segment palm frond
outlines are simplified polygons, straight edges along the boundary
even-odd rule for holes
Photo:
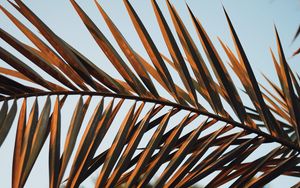
[[[38,36],[1,5],[0,9],[12,22],[35,46],[25,44],[1,28],[0,37],[8,44],[30,61],[23,61],[6,49],[0,47],[0,58],[12,68],[0,66],[0,146],[2,145],[15,121],[17,128],[15,139],[12,169],[12,187],[23,187],[29,177],[43,147],[49,143],[49,187],[58,187],[64,183],[68,187],[77,187],[93,174],[97,174],[95,187],[115,187],[121,185],[129,187],[144,187],[154,180],[156,187],[189,187],[209,176],[213,175],[212,179],[204,184],[208,187],[215,187],[226,184],[235,187],[261,187],[281,175],[300,177],[299,163],[300,141],[300,99],[299,76],[292,72],[286,60],[277,30],[275,30],[279,59],[271,49],[271,53],[280,85],[265,77],[270,85],[262,85],[257,79],[228,14],[224,9],[237,55],[220,39],[221,46],[228,57],[230,66],[241,83],[252,104],[246,107],[247,102],[240,96],[236,83],[204,28],[188,6],[187,8],[208,61],[206,62],[187,28],[172,4],[167,0],[168,8],[179,42],[174,34],[155,0],[151,1],[164,42],[171,58],[160,52],[140,18],[129,1],[123,1],[138,36],[151,61],[142,56],[126,39],[100,4],[95,1],[97,7],[123,54],[118,51],[82,8],[73,0],[71,4],[99,47],[119,73],[122,79],[114,78],[57,35],[33,12],[20,0],[9,3],[30,22],[40,33],[42,37]],[[68,131],[65,136],[62,132],[62,118],[68,114],[72,117],[67,127]],[[48,75],[42,75],[30,65],[35,65]],[[269,150],[262,154],[256,151],[269,145]],[[63,110],[67,105],[71,107],[67,113]],[[22,101],[22,106],[18,108],[18,101]],[[29,100],[36,97],[32,105]],[[108,147],[102,147],[112,140]],[[88,110],[93,112],[90,117]]]

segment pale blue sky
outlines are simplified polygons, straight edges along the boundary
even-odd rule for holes
[[[217,35],[231,47],[233,46],[225,17],[222,8],[223,3],[233,23],[252,66],[259,79],[262,78],[260,73],[262,72],[269,76],[272,80],[277,80],[269,51],[270,47],[276,51],[276,46],[274,30],[274,23],[277,26],[284,50],[288,59],[289,63],[293,70],[299,73],[300,67],[300,56],[291,58],[291,54],[300,46],[300,38],[291,44],[294,35],[300,23],[300,0],[247,0],[192,0],[186,1],[195,15],[201,22],[210,36],[224,60],[227,60],[217,40]],[[51,29],[98,65],[109,73],[119,77],[111,65],[96,44],[68,0],[54,0],[50,1],[32,0],[23,0]],[[126,8],[121,0],[115,0],[113,1],[100,1],[100,3],[115,23],[131,45],[144,56],[146,56],[145,51],[133,27],[129,17],[126,12]],[[150,1],[143,1],[133,0],[131,3],[143,21],[155,43],[161,52],[168,55],[168,53],[158,26]],[[9,138],[0,150],[0,187],[10,187],[10,166],[11,162],[6,162],[11,158],[15,129],[13,128],[10,133]],[[116,47],[116,44],[105,23],[92,0],[79,0],[77,1]],[[202,51],[200,44],[185,5],[185,1],[172,1],[197,44]],[[48,183],[48,168],[40,168],[35,171],[34,178],[30,179],[26,187],[35,187],[46,186]],[[7,31],[22,41],[29,43],[29,42],[4,15],[0,12],[0,27]],[[285,187],[298,180],[288,178],[282,178],[271,183],[271,187]],[[35,28],[33,27],[5,1],[1,1],[0,4],[12,12],[16,16],[37,33]],[[172,24],[164,1],[158,1],[160,7],[163,11],[168,23]],[[13,49],[0,40],[0,45],[14,53]],[[47,152],[43,155],[47,158]],[[1,67],[4,62],[0,61]]]

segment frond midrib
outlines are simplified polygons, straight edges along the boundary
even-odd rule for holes
[[[149,102],[162,105],[180,109],[181,110],[185,110],[202,115],[224,122],[243,129],[247,131],[263,137],[267,140],[278,143],[290,149],[295,151],[300,152],[300,147],[292,142],[283,139],[279,137],[276,137],[261,131],[245,125],[245,124],[238,122],[228,118],[223,117],[217,114],[210,113],[210,112],[199,109],[189,106],[187,106],[166,100],[132,95],[120,94],[107,92],[87,91],[45,91],[47,92],[29,93],[22,94],[6,97],[0,98],[0,102],[7,100],[19,99],[23,98],[32,97],[48,96],[57,95],[84,95],[95,96],[110,97],[138,101]]]

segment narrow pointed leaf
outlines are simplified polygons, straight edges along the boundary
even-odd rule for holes
[[[262,116],[265,123],[269,130],[272,135],[280,135],[280,136],[288,138],[288,136],[280,129],[278,124],[276,120],[269,110],[263,99],[260,89],[248,59],[241,44],[229,17],[225,9],[224,10],[225,14],[229,25],[232,37],[234,41],[236,50],[237,50],[239,59],[243,64],[248,74],[248,77],[256,97],[259,103],[259,107],[257,107],[257,109],[260,113]]]
[[[139,94],[146,95],[146,91],[144,87],[136,77],[135,75],[126,64],[121,57],[107,39],[103,34],[92,21],[74,0],[71,1],[71,2],[73,6],[92,35],[99,46],[103,51],[110,61],[116,68],[117,70],[131,87],[133,90]]]
[[[18,183],[19,183],[22,164],[21,159],[22,161],[21,155],[22,157],[22,145],[24,134],[26,123],[26,119],[27,103],[27,99],[25,98],[24,97],[23,102],[20,112],[17,126],[17,130],[16,134],[13,159],[12,176],[12,187],[15,188],[19,187]]]
[[[200,54],[196,46],[184,25],[181,19],[173,6],[168,1],[167,5],[173,22],[175,26],[177,33],[187,56],[188,61],[190,64],[194,72],[194,74],[198,82],[203,84],[208,93],[209,99],[209,103],[216,112],[222,114],[226,115],[225,114],[223,107],[216,89],[215,86],[214,82],[205,64],[203,59]]]
[[[2,105],[0,112],[0,130],[3,125],[5,118],[7,114],[8,108],[8,102],[9,101],[5,100]]]
[[[94,111],[92,117],[91,117],[83,135],[79,145],[74,159],[73,162],[69,176],[68,182],[67,186],[69,186],[76,181],[76,173],[82,169],[88,154],[87,152],[89,151],[90,145],[94,139],[96,127],[100,120],[101,120],[102,116],[103,107],[104,103],[103,99],[101,99]],[[78,174],[77,177],[78,179]]]
[[[285,58],[282,46],[279,37],[276,27],[275,29],[277,42],[279,57],[281,68],[283,80],[283,91],[286,98],[286,102],[295,128],[298,139],[298,145],[300,145],[300,115],[299,117],[300,111],[300,103],[295,94],[289,70],[290,70]]]
[[[278,176],[282,174],[282,171],[286,171],[290,168],[294,166],[300,162],[299,156],[298,158],[296,154],[295,156],[290,157],[276,165],[276,167],[275,167],[262,175],[259,178],[247,185],[249,188],[253,188],[258,187],[265,185]]]
[[[28,158],[28,162],[26,159],[26,164],[25,166],[24,173],[21,180],[22,185],[25,184],[25,183],[32,168],[35,163],[38,156],[42,148],[44,142],[43,141],[47,135],[47,133],[49,118],[51,106],[51,102],[49,97],[47,97],[46,102],[41,113],[36,126],[34,130],[30,130],[34,132],[32,136],[32,141]]]
[[[170,135],[166,140],[164,145],[160,150],[155,160],[147,167],[147,171],[144,173],[142,178],[140,182],[139,183],[138,187],[142,187],[146,185],[157,171],[161,164],[163,164],[166,158],[168,153],[172,150],[172,148],[179,137],[184,127],[185,126],[186,126],[188,118],[189,118],[190,114],[187,114],[180,123],[181,124],[177,125]]]
[[[126,137],[131,126],[132,126],[132,122],[134,117],[134,112],[136,104],[135,102],[134,105],[131,107],[122,123],[110,149],[109,150],[102,168],[97,181],[99,186],[103,186],[106,181],[122,150],[126,142]]]
[[[83,100],[81,96],[77,104],[72,117],[68,131],[65,142],[63,154],[61,158],[60,171],[59,169],[58,183],[60,183],[61,182],[68,163],[69,161],[75,145],[78,135],[80,129],[86,112],[91,100],[91,97],[88,97],[85,103],[86,104],[83,104]]]
[[[82,64],[78,58],[68,49],[62,40],[48,27],[21,1],[16,1],[19,7],[14,7],[35,26],[48,41],[60,54],[69,64],[85,81],[85,82],[91,86],[95,89],[96,89],[95,83],[86,69]]]
[[[99,11],[100,11],[108,26],[115,39],[122,50],[133,67],[149,90],[155,97],[159,97],[159,95],[155,88],[151,79],[148,73],[143,65],[136,56],[132,48],[131,47],[120,32],[106,13],[102,8],[96,0],[95,2]]]
[[[59,102],[59,98],[57,97],[54,108],[51,120],[50,129],[49,157],[49,186],[55,188],[55,187],[59,187],[58,177],[60,168],[60,154],[61,124],[61,119]]]
[[[76,91],[76,87],[67,79],[66,79],[64,75],[59,72],[59,71],[46,61],[37,55],[35,52],[28,48],[12,36],[6,32],[4,30],[0,29],[0,37],[16,49],[26,57],[29,59],[38,66],[53,77],[68,87],[74,90],[75,89]]]
[[[150,58],[152,62],[156,68],[163,81],[167,87],[168,87],[169,91],[175,95],[177,100],[180,102],[181,100],[180,96],[178,95],[172,78],[171,75],[168,70],[157,48],[153,42],[149,34],[140,19],[131,5],[128,0],[123,1],[127,9],[129,15],[138,34],[142,43]]]
[[[41,76],[28,66],[12,54],[1,47],[0,48],[0,55],[1,59],[20,72],[21,72],[26,76],[37,83],[50,90],[55,90],[55,88],[52,88]]]
[[[113,186],[115,181],[118,180],[121,175],[125,170],[139,143],[149,123],[151,115],[154,109],[154,106],[147,114],[143,119],[140,126],[137,129],[132,137],[131,137],[129,142],[119,161],[118,162],[116,167],[114,171],[111,176],[112,176],[111,184],[109,181],[107,186]],[[98,187],[100,186],[100,182],[98,178],[96,185]]]
[[[179,149],[170,161],[170,162],[156,183],[156,186],[160,186],[164,185],[168,178],[171,176],[178,166],[179,166],[186,156],[186,155],[191,147],[195,142],[202,131],[204,126],[205,123],[206,125],[208,118],[207,120],[200,125],[199,125],[197,129],[195,129],[191,135],[187,138],[185,142],[184,141]]]
[[[35,52],[52,64],[56,66],[70,78],[81,88],[84,90],[88,89],[87,88],[84,84],[84,82],[78,74],[67,64],[49,47],[40,39],[24,25],[19,21],[3,7],[0,4],[0,8],[9,19],[19,28],[34,45],[38,47],[41,51],[37,50],[35,50]],[[35,48],[31,48],[32,51]]]
[[[198,101],[194,86],[193,85],[192,79],[184,60],[184,59],[177,44],[165,19],[162,14],[162,13],[157,4],[156,1],[152,0],[152,5],[154,9],[159,25],[165,41],[167,47],[177,69],[183,82],[189,93],[193,99],[194,103],[197,107]]]
[[[128,180],[127,185],[129,187],[133,186],[136,182],[136,180],[138,180],[142,170],[143,170],[145,166],[148,162],[150,160],[151,156],[161,140],[163,134],[168,124],[171,114],[172,111],[170,111],[164,118],[158,127],[148,144],[142,155],[139,159],[134,170]]]
[[[13,123],[13,121],[15,117],[17,110],[17,104],[16,100],[14,100],[12,106],[11,106],[9,111],[5,117],[5,118],[1,126],[0,127],[0,148],[3,143],[5,139],[8,134]]]

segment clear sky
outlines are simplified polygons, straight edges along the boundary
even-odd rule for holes
[[[241,1],[237,0],[188,0],[187,3],[195,15],[201,22],[216,46],[222,57],[227,60],[218,42],[217,35],[231,47],[233,46],[228,27],[222,8],[223,3],[231,19],[252,66],[256,74],[261,81],[265,83],[262,79],[261,72],[263,72],[273,80],[277,82],[277,80],[269,51],[270,46],[276,52],[276,44],[274,30],[274,24],[277,26],[286,56],[290,65],[294,71],[300,73],[300,55],[291,59],[291,55],[300,45],[300,38],[293,43],[291,42],[296,31],[300,23],[300,0],[245,0]],[[115,70],[110,64],[96,44],[68,0],[53,0],[49,1],[31,0],[22,1],[29,6],[47,25],[61,37],[77,49],[110,74],[114,74],[118,77]],[[105,10],[115,23],[131,45],[144,56],[147,55],[133,27],[122,0],[115,0],[113,1],[99,1]],[[150,1],[145,1],[131,0],[133,6],[142,20],[160,51],[168,55],[168,53],[158,26]],[[0,187],[10,187],[11,165],[15,128],[13,128],[10,133],[8,138],[0,150]],[[116,44],[97,8],[92,0],[79,0],[77,1],[115,46]],[[185,1],[172,1],[200,49],[201,47],[187,10],[185,5]],[[35,178],[30,179],[26,187],[37,187],[48,185],[48,168],[39,168],[34,171]],[[25,42],[30,43],[17,28],[7,19],[3,13],[0,13],[0,27],[19,39]],[[287,178],[281,179],[271,182],[270,187],[285,187],[298,180]],[[16,16],[37,33],[35,28],[19,14],[5,1],[1,0],[0,4],[12,12]],[[169,24],[172,25],[165,1],[158,1],[158,2]],[[13,52],[15,51],[0,40],[0,45]],[[1,66],[6,63],[0,60]],[[45,152],[44,157],[48,157]]]

